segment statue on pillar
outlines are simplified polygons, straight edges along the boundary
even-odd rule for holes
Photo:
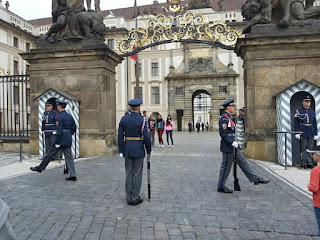
[[[315,0],[246,0],[241,9],[243,17],[249,21],[243,31],[243,33],[250,33],[252,25],[261,24],[269,24],[272,20],[272,22],[276,23],[279,28],[286,28],[290,26],[298,26],[302,27],[308,24],[312,24],[314,20],[319,19],[320,15],[320,6],[313,6]],[[272,19],[273,13],[279,11],[283,18],[277,19],[276,17]],[[280,14],[276,14],[277,16]]]
[[[95,7],[96,11],[94,11],[90,8],[91,4],[91,0],[87,0],[88,11],[87,12],[84,6],[84,0],[52,0],[52,14],[53,24],[48,31],[45,36],[45,40],[52,43],[61,40],[69,38],[77,39],[92,38],[97,38],[104,41],[104,36],[106,32],[106,28],[104,24],[103,25],[103,20],[100,14],[100,0],[95,0]]]

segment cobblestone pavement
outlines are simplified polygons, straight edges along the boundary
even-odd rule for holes
[[[61,240],[72,239],[211,239],[285,239],[317,239],[317,227],[311,199],[278,178],[257,163],[250,162],[262,177],[272,179],[270,184],[256,186],[248,181],[240,170],[238,171],[242,191],[231,194],[217,193],[217,183],[221,160],[219,149],[219,136],[215,133],[180,133],[174,132],[175,148],[160,148],[156,146],[151,160],[152,182],[152,201],[147,203],[147,181],[145,168],[142,189],[145,199],[143,203],[135,207],[126,205],[124,186],[125,173],[124,168],[124,159],[117,157],[103,157],[81,160],[76,163],[78,182],[65,182],[61,165],[57,164],[41,173],[30,173],[8,179],[0,180],[0,197],[10,206],[13,229],[19,239],[57,239]],[[233,180],[231,174],[226,185],[231,188]]]

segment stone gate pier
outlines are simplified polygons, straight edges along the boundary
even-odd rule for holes
[[[238,40],[235,51],[239,57],[243,58],[244,80],[244,90],[246,114],[246,136],[247,142],[246,157],[270,161],[274,161],[278,144],[274,131],[278,130],[281,124],[277,120],[278,115],[286,114],[289,118],[294,116],[294,110],[284,107],[280,101],[276,101],[276,96],[289,88],[297,92],[303,91],[313,96],[314,100],[318,97],[313,95],[314,90],[312,86],[320,86],[320,26],[318,22],[314,22],[305,26],[290,26],[287,28],[278,28],[276,24],[258,25],[253,26],[250,33],[243,38]],[[296,87],[294,85],[302,80],[306,80],[310,88]],[[290,99],[294,92],[286,99],[288,105],[292,104],[292,99]],[[316,115],[319,115],[319,106],[316,101],[315,107]],[[286,129],[293,129],[289,120]],[[318,120],[318,133],[320,128]],[[294,140],[290,137],[289,142]],[[283,149],[278,149],[278,153]]]
[[[31,129],[39,129],[38,110],[39,112],[38,102],[33,100],[39,95],[51,88],[60,91],[66,92],[80,99],[79,121],[80,139],[80,157],[112,155],[116,149],[115,108],[116,110],[115,68],[123,59],[111,50],[101,41],[97,41],[85,39],[77,41],[67,39],[51,44],[47,44],[46,47],[35,49],[28,53],[21,54],[30,64],[31,113]],[[31,133],[30,142],[30,149],[32,154],[37,154],[39,151],[39,140],[38,133]]]

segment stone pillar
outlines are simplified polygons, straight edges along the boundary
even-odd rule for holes
[[[277,130],[276,115],[276,105],[275,96],[282,91],[299,81],[304,79],[316,85],[320,85],[320,73],[318,70],[320,66],[320,28],[313,25],[308,25],[302,28],[298,27],[290,27],[286,29],[280,29],[273,25],[257,25],[252,27],[251,33],[246,35],[246,37],[238,40],[235,51],[244,61],[244,87],[246,122],[246,133],[247,143],[246,156],[251,158],[270,161],[274,161],[276,148],[276,139],[273,131]]]
[[[79,117],[80,127],[80,157],[99,156],[104,156],[113,155],[117,149],[116,146],[116,109],[115,68],[123,59],[111,50],[104,44],[88,47],[81,47],[77,46],[77,50],[67,49],[61,50],[53,49],[41,49],[33,50],[29,53],[21,54],[30,64],[31,115],[31,129],[39,129],[38,114],[38,102],[32,100],[37,97],[50,88],[67,92],[77,97],[81,100]],[[30,140],[30,148],[32,154],[37,154],[39,145],[38,141],[38,133],[32,133]],[[68,45],[73,47],[75,45]]]

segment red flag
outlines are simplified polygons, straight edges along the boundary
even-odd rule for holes
[[[131,55],[130,58],[135,61],[137,60],[137,54],[133,54],[135,55]],[[133,49],[134,51],[136,48],[134,44]]]

